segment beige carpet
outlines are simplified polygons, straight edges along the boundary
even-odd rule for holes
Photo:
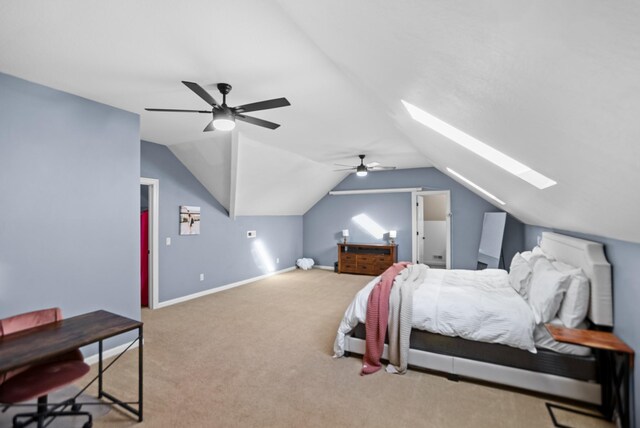
[[[464,381],[452,382],[440,376],[413,371],[401,376],[381,372],[365,377],[359,376],[360,358],[352,357],[335,360],[331,358],[335,332],[344,311],[354,295],[371,278],[319,270],[291,272],[166,308],[143,312],[145,327],[145,422],[139,426],[128,416],[114,410],[95,422],[96,427],[339,427],[553,427],[542,398]],[[130,352],[117,362],[106,377],[106,389],[128,400],[135,400],[137,381],[137,352]],[[558,412],[560,422],[576,427],[609,427],[614,425],[599,420]]]

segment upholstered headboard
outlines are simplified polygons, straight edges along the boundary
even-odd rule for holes
[[[600,326],[613,327],[613,308],[612,289],[611,266],[605,258],[603,244],[549,232],[543,232],[540,246],[544,252],[558,260],[571,265],[582,268],[590,281],[590,305],[588,316],[593,323]]]

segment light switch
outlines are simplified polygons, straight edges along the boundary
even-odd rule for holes
[[[166,239],[166,246],[170,246],[171,244],[171,239],[172,238],[168,237]]]
[[[201,273],[200,276],[200,281],[204,281],[204,273]]]

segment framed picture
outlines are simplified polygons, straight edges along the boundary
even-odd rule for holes
[[[200,234],[200,207],[192,206],[180,206],[179,231],[180,235],[195,235]]]

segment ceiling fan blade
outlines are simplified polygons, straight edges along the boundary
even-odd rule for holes
[[[185,85],[205,101],[213,107],[217,106],[218,104],[216,101],[206,90],[196,83],[192,82],[183,81],[181,82]]]
[[[149,108],[145,108],[146,111],[170,112],[180,112],[201,113],[206,113],[211,114],[211,111],[195,110],[172,109],[163,109]]]
[[[215,129],[213,125],[213,120],[204,128],[203,132],[207,132],[214,131]]]
[[[334,172],[341,171],[348,171],[355,170],[358,168],[356,167],[353,167],[349,168],[339,169],[333,170]]]
[[[348,165],[342,164],[334,164],[334,166],[340,166],[353,168],[357,168],[357,166]]]
[[[236,114],[235,117],[238,121],[239,120],[256,125],[264,127],[271,129],[275,129],[279,127],[280,125],[275,123],[264,120],[249,116],[239,115],[241,114]]]
[[[291,105],[289,101],[285,98],[278,98],[264,101],[247,104],[235,107],[233,109],[236,113],[241,113],[277,108]]]
[[[369,168],[373,168],[381,165],[379,164],[381,163],[373,161],[375,162],[372,162],[365,165]]]
[[[369,168],[367,169],[371,170],[393,170],[397,168],[394,165],[393,167],[389,166],[378,166]]]

